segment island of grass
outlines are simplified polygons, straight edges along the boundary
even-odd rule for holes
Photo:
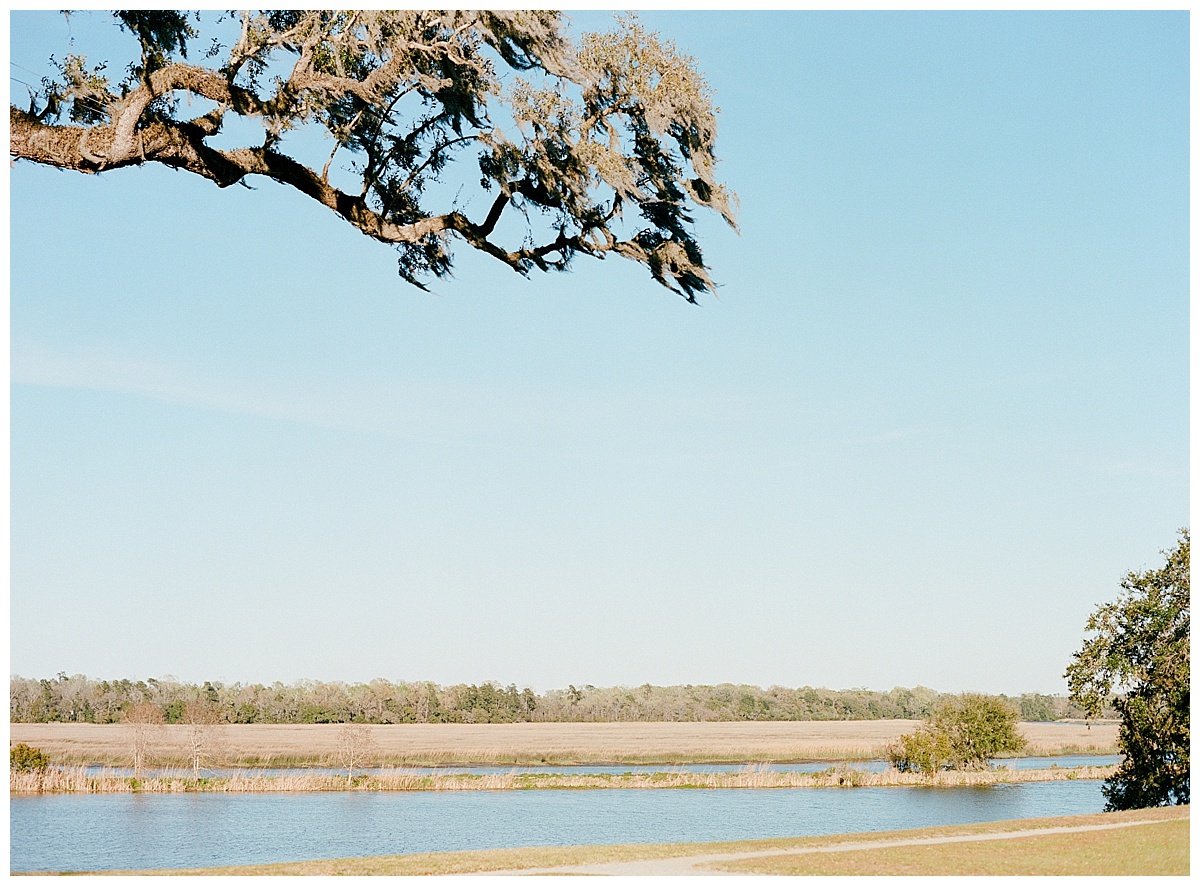
[[[1112,767],[1011,769],[923,774],[896,771],[866,772],[847,764],[885,756],[888,744],[915,725],[914,720],[793,722],[428,724],[356,726],[371,750],[359,753],[348,773],[338,753],[338,739],[345,736],[345,725],[225,725],[211,735],[200,765],[189,766],[185,754],[192,734],[186,726],[161,726],[143,760],[146,768],[128,772],[134,733],[128,724],[11,724],[11,739],[40,749],[55,764],[45,769],[10,773],[10,793],[218,792],[501,790],[625,788],[750,788],[843,787],[931,784],[954,786],[1109,777]],[[1116,729],[1110,724],[1036,723],[1020,725],[1032,754],[1111,753]],[[739,772],[668,771],[611,773],[535,772],[450,773],[437,771],[437,766],[491,765],[656,764],[674,766],[712,762],[744,764]],[[820,772],[777,771],[762,764],[816,761],[831,764]],[[260,766],[293,771],[255,772]]]

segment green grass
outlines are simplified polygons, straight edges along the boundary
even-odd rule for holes
[[[966,875],[975,876],[1112,875],[1125,876],[1154,875],[1189,875],[1190,833],[1188,820],[1176,820],[1114,830],[1039,835],[1004,840],[894,847],[792,856],[779,856],[716,864],[712,868],[738,874],[890,876]]]
[[[927,867],[924,873],[1188,873],[1188,806],[1130,812],[1006,821],[890,832],[729,842],[567,847],[542,847],[397,855],[188,870],[124,871],[103,873],[171,875],[445,875],[746,852],[828,846],[841,844],[988,834],[1057,827],[1141,821],[1164,822],[1116,830],[1016,838],[1012,840],[857,850],[838,854],[725,862],[722,868],[741,873],[799,873],[790,869],[768,869],[769,864],[810,863],[851,864],[856,857],[878,866],[918,856]],[[907,873],[898,869],[883,871],[844,871],[848,873]],[[1003,870],[1003,864],[1015,868],[1023,859],[1029,862],[1023,870]],[[1033,861],[1047,866],[1045,870],[1030,868]],[[1065,865],[1078,869],[1059,870]]]

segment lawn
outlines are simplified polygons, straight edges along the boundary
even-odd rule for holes
[[[903,846],[753,859],[717,864],[713,868],[739,874],[876,876],[881,875],[1018,875],[1023,876],[1046,875],[1189,875],[1189,820],[1176,820],[1120,829],[1028,836],[1010,839]]]

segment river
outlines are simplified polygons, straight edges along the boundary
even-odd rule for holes
[[[463,792],[345,792],[278,794],[122,794],[14,796],[10,798],[10,871],[19,872],[203,867],[401,853],[528,846],[712,841],[857,832],[1099,812],[1104,806],[1100,781],[1060,781],[971,788],[833,788],[702,790],[695,789]]]

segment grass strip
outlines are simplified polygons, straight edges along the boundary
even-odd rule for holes
[[[240,793],[358,791],[429,791],[623,789],[743,789],[911,786],[956,787],[1068,780],[1092,780],[1110,777],[1115,767],[1084,767],[1017,770],[1005,768],[964,772],[948,771],[927,775],[897,771],[867,772],[843,766],[816,772],[782,772],[751,766],[737,772],[698,772],[684,771],[608,774],[532,773],[458,774],[437,775],[396,770],[350,777],[327,774],[254,775],[241,773],[226,777],[196,778],[188,771],[139,779],[110,773],[90,773],[83,767],[54,767],[43,772],[10,772],[10,794],[69,793]]]
[[[730,873],[801,876],[830,875],[871,876],[919,876],[942,875],[977,876],[1115,875],[1120,876],[1166,875],[1185,876],[1189,874],[1190,842],[1190,821],[1171,820],[1118,829],[1014,837],[1010,839],[882,847],[849,851],[774,856],[717,863],[703,867]]]

